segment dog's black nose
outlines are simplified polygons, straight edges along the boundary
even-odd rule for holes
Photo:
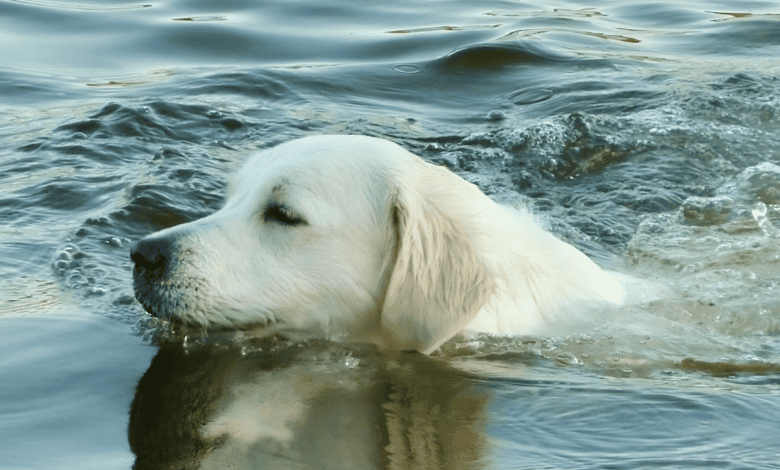
[[[165,268],[170,259],[171,253],[170,242],[164,239],[144,238],[131,244],[130,249],[130,254],[131,260],[136,264],[136,269],[143,268],[150,271]]]

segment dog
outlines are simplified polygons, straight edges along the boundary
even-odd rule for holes
[[[269,335],[277,333],[294,337],[311,335],[373,343],[385,348],[414,350],[427,354],[464,329],[497,334],[534,334],[593,303],[624,304],[627,288],[619,275],[603,270],[580,251],[541,228],[530,211],[497,204],[476,187],[445,168],[428,163],[389,140],[362,136],[334,135],[302,138],[262,151],[250,158],[228,184],[224,206],[212,215],[155,233],[131,245],[135,295],[147,312],[160,318],[208,328],[253,329]]]

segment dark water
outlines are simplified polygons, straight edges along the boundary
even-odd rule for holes
[[[130,468],[138,455],[138,468],[629,468],[780,468],[780,111],[780,2],[562,2],[544,5],[513,2],[290,2],[206,1],[74,3],[0,0],[0,468]],[[233,342],[220,338],[160,338],[160,330],[132,298],[128,243],[150,232],[209,214],[220,206],[225,177],[252,152],[297,137],[324,133],[367,134],[391,139],[431,161],[446,165],[499,201],[529,201],[553,231],[607,267],[659,281],[676,293],[668,300],[607,311],[550,337],[456,338],[431,358],[328,343]]]

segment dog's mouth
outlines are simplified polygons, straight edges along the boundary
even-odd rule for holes
[[[160,272],[151,271],[138,266],[134,270],[134,296],[148,314],[156,318],[170,323],[175,327],[187,327],[210,331],[231,330],[280,332],[287,329],[284,322],[278,321],[274,315],[268,315],[262,320],[243,322],[236,322],[208,306],[205,293],[208,289],[204,287],[205,281],[194,277],[182,277],[160,276]]]
[[[153,287],[148,283],[142,280],[140,282],[137,276],[134,280],[134,291],[136,300],[137,300],[147,313],[162,320],[171,321],[178,321],[176,316],[167,311],[161,299],[153,293]]]
[[[205,327],[201,322],[193,321],[198,317],[190,312],[196,310],[199,303],[197,297],[199,286],[197,281],[193,279],[177,278],[170,276],[165,269],[149,269],[136,265],[133,271],[135,297],[147,313],[162,320],[184,324],[200,324]]]

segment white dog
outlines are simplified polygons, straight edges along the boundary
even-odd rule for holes
[[[470,329],[500,334],[527,334],[578,309],[586,301],[624,302],[625,290],[618,277],[602,270],[584,254],[540,228],[529,213],[496,204],[474,186],[444,168],[432,165],[387,140],[358,136],[322,136],[299,139],[259,153],[250,159],[229,184],[225,206],[211,216],[155,233],[131,246],[136,296],[147,311],[161,318],[209,327],[258,328],[268,333],[319,335],[371,342],[387,347],[429,353],[461,330]]]

